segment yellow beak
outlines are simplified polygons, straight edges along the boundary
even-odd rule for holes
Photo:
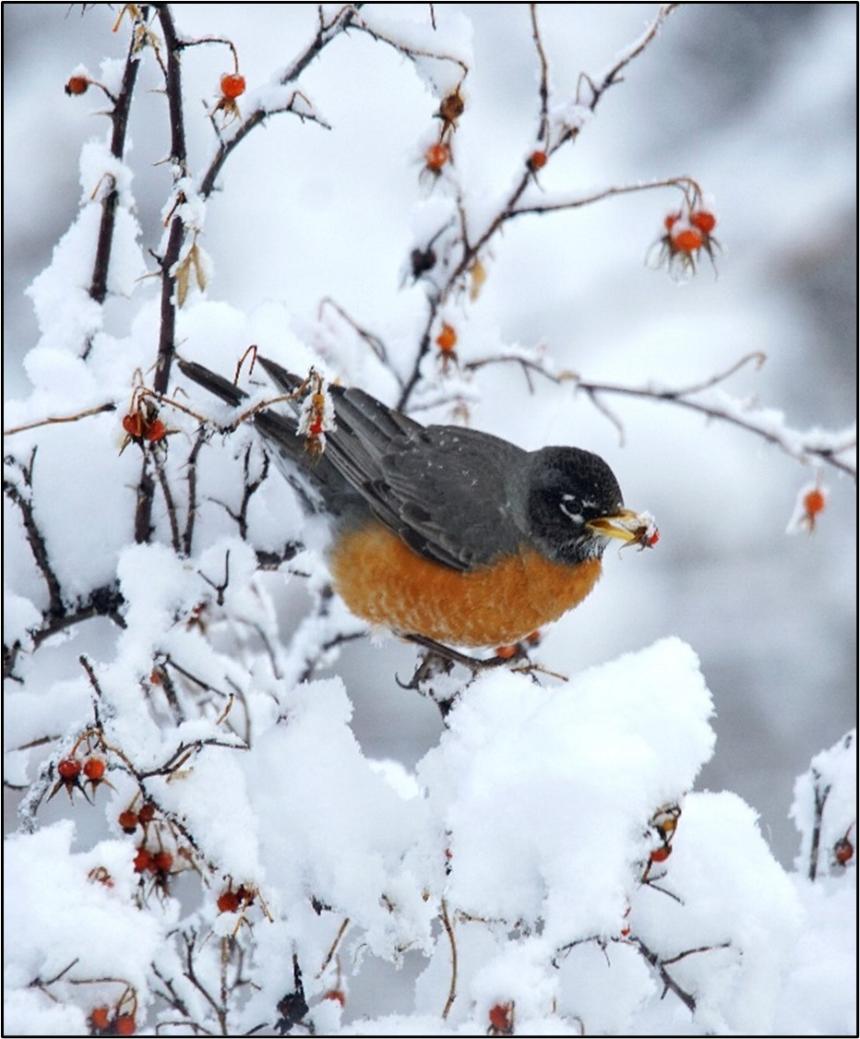
[[[639,541],[642,537],[649,524],[649,520],[633,510],[623,509],[615,514],[597,518],[586,523],[586,527],[605,537],[617,538],[625,542]]]

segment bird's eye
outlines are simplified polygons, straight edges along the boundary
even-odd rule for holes
[[[559,506],[560,510],[574,523],[582,524],[585,520],[580,510],[581,508],[575,495],[567,494],[563,494]]]

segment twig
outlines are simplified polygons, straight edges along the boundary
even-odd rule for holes
[[[164,499],[171,532],[171,542],[174,552],[180,553],[181,547],[177,511],[163,462],[161,454],[154,454],[154,462],[158,480]]]
[[[461,83],[468,76],[469,67],[463,60],[452,55],[433,51],[418,47],[414,47],[404,42],[393,39],[380,30],[372,26],[362,19],[356,16],[351,27],[369,35],[374,41],[385,43],[413,62],[420,58],[427,58],[456,64],[462,71]]]
[[[180,213],[174,213],[169,231],[167,245],[161,263],[162,292],[161,297],[161,321],[156,369],[153,386],[156,393],[164,394],[167,390],[175,347],[175,268],[179,258],[185,235],[184,221]],[[180,55],[181,49],[169,4],[161,3],[155,5],[164,35],[167,57],[165,80],[171,135],[171,161],[175,168],[174,181],[180,181],[186,174],[187,159],[182,100]]]
[[[657,179],[629,185],[613,186],[588,194],[561,199],[541,201],[526,205],[516,205],[502,214],[503,221],[508,221],[522,215],[537,215],[574,209],[594,204],[605,199],[621,195],[664,188],[673,187],[681,191],[687,200],[701,196],[701,190],[697,182],[687,175],[676,177]]]
[[[540,114],[538,137],[539,141],[548,141],[548,62],[541,38],[537,18],[537,3],[530,3],[529,8],[533,38],[538,56],[540,67],[540,82],[539,86]]]
[[[455,1000],[457,991],[458,954],[454,931],[447,910],[446,900],[442,897],[440,907],[440,917],[449,940],[451,952],[451,976],[448,995],[442,1013],[442,1019],[446,1020]]]
[[[658,955],[652,951],[638,938],[628,940],[636,947],[640,954],[659,975],[666,990],[671,991],[681,1000],[691,1013],[695,1013],[696,1007],[696,999],[679,985],[666,970],[664,963]]]
[[[703,953],[721,949],[731,948],[731,941],[727,941],[714,945],[702,946],[685,950],[671,957],[661,959],[661,962],[664,967],[680,961],[685,958],[691,955]]]
[[[47,425],[75,422],[87,417],[116,410],[116,405],[112,402],[107,402],[68,416],[50,417],[11,428],[3,431],[3,436],[10,436],[25,431]]]
[[[60,583],[52,565],[44,537],[35,519],[32,500],[24,496],[15,483],[4,478],[3,491],[19,510],[30,549],[47,587],[49,599],[47,615],[52,618],[62,618],[66,612]],[[34,448],[27,466],[14,460],[21,472],[26,486],[32,491],[32,473],[37,449]]]
[[[478,260],[482,251],[509,219],[528,213],[548,212],[555,208],[576,208],[625,191],[643,190],[645,186],[633,186],[596,193],[586,198],[567,200],[562,204],[542,203],[520,208],[518,204],[533,179],[533,171],[525,163],[508,196],[480,234],[470,242],[463,235],[458,241],[461,251],[459,260],[451,265],[450,273],[441,287],[428,297],[428,313],[410,373],[403,381],[403,387],[396,406],[400,411],[405,409],[420,378],[421,363],[430,349],[432,332],[439,311],[467,273]],[[666,4],[661,7],[653,23],[646,32],[616,63],[605,75],[599,86],[588,79],[593,94],[588,107],[593,113],[606,90],[620,80],[620,72],[643,51],[655,36],[660,26],[676,4]],[[573,142],[579,134],[580,126],[567,128],[554,143],[547,144],[546,150],[550,155],[567,142]],[[544,67],[546,57],[542,49],[536,21],[533,15],[533,34],[541,63],[542,85],[548,72]],[[679,187],[682,181],[694,186],[690,178],[677,178],[664,182],[654,182],[651,186],[672,183]],[[545,115],[542,104],[539,124],[538,139]]]
[[[131,102],[140,64],[136,26],[146,22],[149,12],[148,4],[140,8],[140,19],[132,30],[121,86],[110,115],[112,121],[111,154],[117,160],[123,160]],[[103,304],[107,294],[107,283],[119,194],[116,183],[102,201],[102,211],[89,296],[99,304]],[[86,359],[92,347],[92,337],[85,345],[82,357]]]
[[[329,43],[352,24],[363,3],[345,5],[337,11],[328,23],[320,15],[318,31],[311,42],[283,73],[279,81],[284,86],[295,81]],[[199,192],[204,200],[208,198],[214,189],[216,181],[226,160],[242,140],[257,126],[263,123],[270,113],[263,109],[258,109],[248,116],[229,140],[221,140],[215,155],[201,180]]]
[[[812,773],[814,784],[814,820],[811,841],[808,874],[809,880],[814,882],[817,876],[823,813],[831,788],[830,784],[820,786],[821,774],[813,768]]]
[[[338,947],[346,932],[350,923],[350,917],[345,917],[341,924],[317,974],[317,979],[321,978],[334,957]]]
[[[358,324],[346,311],[343,307],[330,297],[326,296],[320,301],[318,309],[318,321],[322,318],[324,308],[328,306],[335,310],[346,323],[350,325],[359,337],[366,342],[380,362],[390,369],[398,380],[402,382],[400,375],[390,364],[387,350],[385,344],[381,338]]]
[[[187,461],[187,470],[186,477],[188,489],[188,501],[186,519],[182,540],[183,553],[187,558],[192,553],[193,537],[197,508],[197,461],[200,450],[206,438],[206,427],[200,427],[197,436]]]

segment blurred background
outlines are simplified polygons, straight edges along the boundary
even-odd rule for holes
[[[676,195],[644,192],[555,216],[517,220],[494,242],[484,292],[459,320],[461,356],[483,356],[504,344],[545,345],[559,367],[609,382],[681,385],[707,377],[751,350],[767,352],[764,370],[741,372],[725,389],[782,410],[793,428],[845,429],[856,414],[856,7],[848,4],[683,4],[620,85],[608,92],[575,146],[559,152],[540,176],[545,191],[579,191],[680,174],[692,174],[712,196],[722,248],[716,277],[706,262],[696,279],[681,286],[643,262]],[[856,679],[856,499],[854,482],[829,470],[821,474],[832,495],[814,536],[784,536],[798,491],[815,473],[751,435],[658,402],[606,399],[626,429],[623,447],[613,426],[571,387],[529,386],[510,365],[482,371],[471,423],[529,447],[570,442],[602,454],[615,469],[629,505],[655,513],[663,539],[654,553],[607,553],[604,580],[586,604],[548,631],[537,658],[554,670],[577,671],[673,634],[695,648],[716,704],[717,747],[697,786],[737,791],[756,808],[776,857],[790,866],[797,840],[787,815],[795,776],[854,722]],[[417,180],[436,103],[403,57],[359,34],[338,39],[299,81],[333,128],[331,133],[282,115],[252,133],[230,159],[208,210],[203,245],[214,263],[209,295],[252,313],[277,299],[294,315],[291,331],[313,344],[319,300],[329,295],[384,340],[401,371],[409,371],[424,310],[422,289],[400,286],[419,205],[434,204]],[[102,58],[124,58],[126,34],[109,32],[118,5],[4,4],[4,378],[7,397],[29,392],[21,361],[38,334],[25,288],[48,261],[79,202],[78,154],[83,141],[107,131],[96,97],[67,98],[62,85],[80,62],[97,78]],[[526,5],[435,5],[442,39],[464,14],[473,24],[474,61],[456,145],[456,164],[474,202],[486,205],[506,191],[533,139],[537,111],[536,62]],[[390,640],[352,645],[336,663],[356,704],[354,732],[368,754],[414,764],[439,737],[438,711],[393,680],[411,675],[415,651]],[[315,30],[315,7],[301,4],[176,4],[176,21],[186,35],[226,35],[235,42],[250,90],[265,83],[302,48]],[[580,70],[597,77],[655,14],[651,4],[551,4],[538,8],[556,99],[571,98]],[[130,161],[145,246],[157,247],[170,173],[157,163],[169,151],[165,103],[149,60],[132,110]],[[206,114],[230,61],[223,47],[186,51],[183,68],[192,169],[203,169],[213,147]],[[137,308],[122,300],[108,303],[108,328],[122,335]],[[383,17],[427,22],[430,5],[389,5]],[[284,602],[284,634],[303,606],[300,593]],[[444,409],[421,418],[449,421]]]

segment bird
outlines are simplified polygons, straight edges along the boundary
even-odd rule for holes
[[[471,648],[511,647],[580,604],[600,579],[603,551],[613,539],[650,548],[659,536],[649,514],[626,509],[617,478],[599,455],[572,446],[547,446],[531,452],[487,432],[451,425],[424,425],[358,388],[330,384],[324,389],[333,409],[321,450],[321,415],[308,431],[308,401],[322,388],[259,355],[257,359],[281,394],[281,403],[256,410],[252,420],[281,473],[298,492],[306,510],[329,518],[331,534],[327,560],[334,588],[351,611],[371,625],[420,642]],[[232,382],[195,361],[178,360],[182,374],[231,406],[239,407],[249,396]]]

